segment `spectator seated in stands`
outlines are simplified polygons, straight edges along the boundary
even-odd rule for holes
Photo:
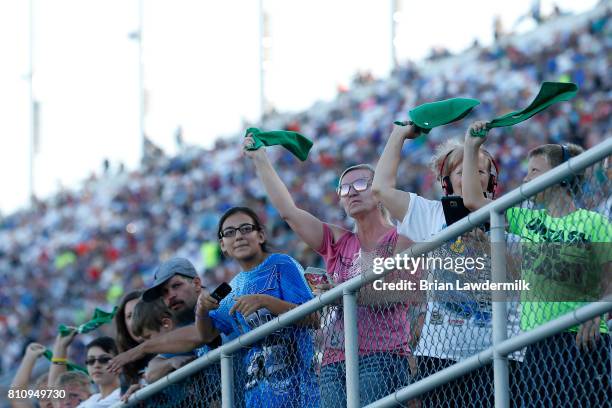
[[[222,339],[218,336],[209,343],[204,342],[195,326],[195,308],[199,294],[202,290],[201,281],[193,265],[185,258],[172,258],[160,265],[155,274],[155,281],[153,286],[143,293],[143,301],[147,302],[154,301],[161,298],[166,306],[172,311],[176,324],[179,328],[168,333],[148,339],[137,346],[118,355],[111,363],[109,369],[118,372],[124,365],[137,360],[148,354],[173,353],[182,353],[194,350],[197,356],[201,356],[209,350],[218,346]]]
[[[160,333],[156,336],[152,336],[137,346],[117,356],[110,364],[109,370],[118,373],[125,365],[143,358],[147,354],[164,354],[167,358],[186,353],[199,357],[221,344],[220,336],[204,341],[195,326],[195,307],[199,294],[202,290],[201,281],[193,265],[185,258],[172,258],[160,265],[155,274],[155,280],[153,286],[144,292],[142,298],[142,302],[161,302],[172,312],[173,320],[178,328],[174,330]],[[220,395],[220,369],[219,364],[208,366],[203,372],[205,385],[203,386],[207,391],[207,395],[214,400]],[[159,369],[157,361],[154,365]]]
[[[119,304],[114,320],[117,348],[120,353],[124,352],[139,345],[144,339],[134,334],[131,323],[134,309],[136,304],[140,301],[142,294],[142,290],[138,290],[126,293]],[[129,388],[134,385],[139,385],[144,374],[144,370],[152,356],[148,355],[138,360],[128,364],[123,367],[121,379],[122,395],[124,395]]]

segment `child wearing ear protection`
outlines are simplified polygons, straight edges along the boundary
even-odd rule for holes
[[[531,290],[521,292],[521,329],[527,331],[568,313],[585,304],[612,293],[612,252],[609,245],[612,240],[612,225],[606,216],[579,207],[577,202],[584,176],[576,174],[536,194],[524,205],[507,209],[506,214],[509,232],[520,236],[523,255],[521,275],[531,286]],[[528,347],[521,369],[525,389],[520,392],[525,407],[541,406],[543,400],[556,407],[600,406],[609,399],[611,388],[610,346],[612,342],[604,319],[598,317]],[[527,183],[584,151],[575,144],[545,144],[532,149],[528,155],[528,172],[524,180]],[[478,194],[478,187],[474,182],[476,153],[487,138],[474,136],[468,131],[465,137],[465,151],[463,169],[464,204],[471,210],[479,209],[490,201]],[[483,122],[472,124],[476,134],[485,127]]]
[[[430,290],[427,295],[427,311],[420,338],[415,351],[419,372],[419,378],[423,378],[455,363],[476,354],[492,345],[491,306],[490,292]],[[448,226],[446,221],[441,201],[425,199],[412,192],[401,191],[395,187],[402,147],[405,141],[418,137],[418,130],[413,126],[395,126],[377,165],[372,190],[390,212],[392,217],[400,222],[398,232],[415,242],[425,242]],[[482,282],[490,279],[490,259],[486,254],[488,250],[488,238],[479,229],[442,246],[427,254],[428,260],[454,260],[446,266],[434,263],[427,269],[429,282],[454,283],[458,281],[463,283]],[[445,406],[449,401],[460,406],[481,402],[483,406],[491,406],[493,402],[493,379],[491,367],[486,366],[423,395],[421,403],[423,407]],[[462,195],[462,169],[463,147],[460,141],[450,140],[439,147],[431,162],[431,167],[441,184],[444,195]],[[474,180],[482,197],[493,198],[497,184],[498,168],[490,153],[481,150],[479,155],[478,172]],[[480,258],[481,263],[477,266],[459,268],[461,262]],[[510,322],[518,322],[518,310],[510,307]],[[518,332],[518,324],[511,323],[508,329],[513,332]],[[511,358],[520,359],[520,353],[516,353]]]
[[[171,310],[159,299],[150,302],[140,301],[135,305],[132,316],[132,330],[136,336],[143,338],[147,340],[171,331],[175,329],[177,322]],[[145,379],[147,383],[151,383],[195,359],[197,355],[194,351],[178,354],[160,354],[154,357],[149,363],[145,371]]]

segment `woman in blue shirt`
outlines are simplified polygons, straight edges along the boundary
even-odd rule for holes
[[[245,207],[233,207],[221,217],[218,228],[218,235],[221,248],[225,255],[235,259],[243,270],[230,281],[232,292],[219,303],[206,292],[200,295],[196,309],[196,324],[204,339],[222,332],[225,340],[230,340],[259,326],[311,299],[312,294],[303,276],[301,266],[288,255],[269,252],[266,243],[266,233],[254,211]],[[310,407],[319,405],[318,388],[314,366],[314,347],[311,331],[302,325],[280,329],[244,351],[242,356],[241,379],[235,386],[243,388],[246,407],[272,406],[277,407]]]

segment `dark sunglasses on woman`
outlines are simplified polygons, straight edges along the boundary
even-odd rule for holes
[[[113,357],[107,356],[101,356],[97,358],[96,359],[95,357],[89,358],[85,361],[86,365],[94,365],[97,360],[101,365],[105,365],[109,363],[112,358]]]

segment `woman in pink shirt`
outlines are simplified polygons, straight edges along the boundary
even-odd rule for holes
[[[371,189],[374,170],[369,164],[350,167],[341,174],[337,192],[344,210],[355,222],[354,232],[324,222],[308,212],[297,207],[288,190],[270,163],[264,148],[252,151],[244,149],[244,154],[251,159],[271,201],[281,216],[301,239],[324,258],[328,273],[337,285],[371,269],[374,257],[387,257],[408,247],[411,242],[398,235],[396,228],[391,224],[382,205],[373,195]],[[358,297],[358,341],[360,360],[359,370],[361,406],[373,402],[408,384],[410,380],[409,358],[414,337],[411,331],[416,315],[409,299],[410,292],[375,291],[370,284],[360,290]],[[343,323],[341,310],[335,305],[323,319],[323,336],[325,340],[321,372],[321,402],[323,407],[346,406]],[[250,136],[243,141],[243,147],[251,146],[254,142]]]

